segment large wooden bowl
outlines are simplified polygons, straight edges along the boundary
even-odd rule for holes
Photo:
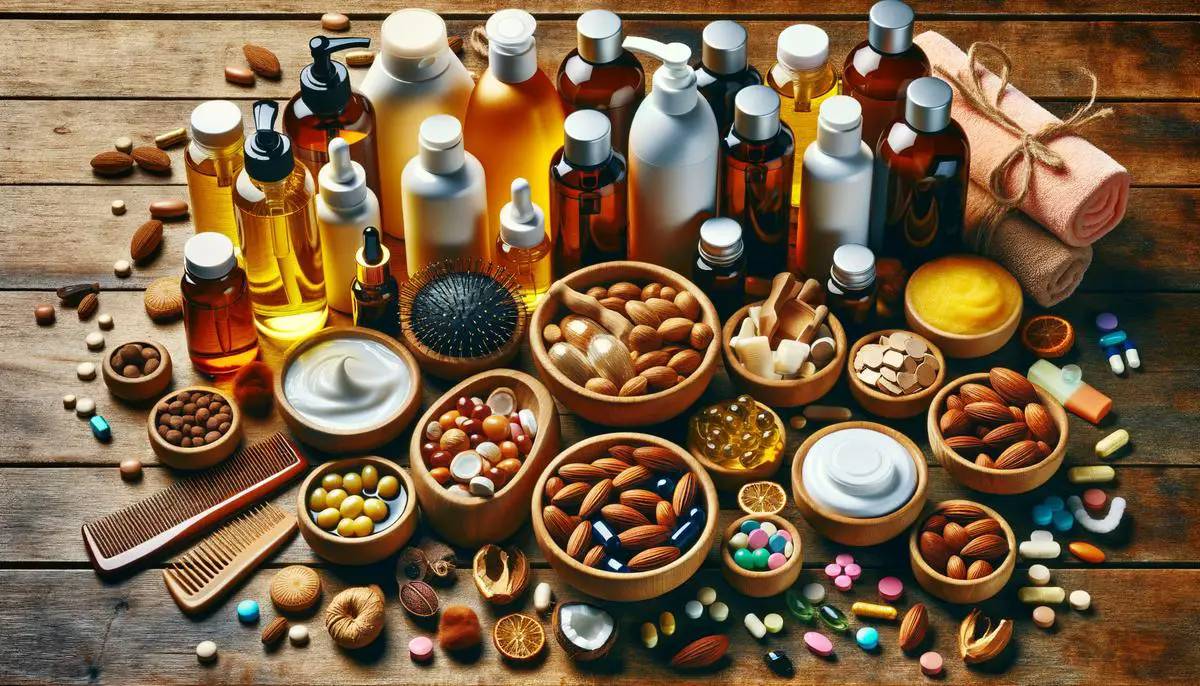
[[[243,436],[242,412],[231,394],[216,388],[207,386],[190,386],[170,392],[158,400],[148,413],[147,424],[148,436],[153,450],[162,463],[178,469],[198,470],[214,466],[232,455],[241,443]],[[228,432],[218,440],[212,443],[198,447],[185,448],[168,443],[157,431],[157,407],[159,403],[173,398],[184,392],[216,393],[228,402],[231,412],[231,426]]]
[[[778,380],[766,379],[750,372],[737,357],[730,343],[752,306],[762,306],[762,301],[742,307],[727,320],[721,332],[721,347],[725,357],[726,369],[736,385],[758,400],[774,407],[793,407],[813,403],[825,395],[834,387],[846,364],[848,344],[846,334],[840,322],[831,312],[825,320],[834,336],[836,347],[835,358],[815,374],[805,379]]]
[[[412,480],[406,471],[392,461],[377,456],[366,456],[342,459],[322,464],[308,474],[297,493],[296,508],[300,532],[312,550],[321,557],[333,563],[347,565],[367,565],[391,556],[401,549],[411,537],[417,525],[417,497]],[[362,538],[344,538],[319,528],[309,514],[307,495],[320,484],[323,477],[330,472],[342,473],[358,470],[367,465],[375,466],[381,477],[390,475],[397,478],[407,496],[404,507],[397,520],[384,529]]]
[[[1023,307],[1019,305],[1001,325],[990,331],[978,334],[967,335],[949,332],[939,329],[922,318],[912,305],[910,293],[906,288],[904,304],[905,318],[910,328],[938,346],[947,357],[964,359],[982,357],[997,351],[1006,344],[1016,331],[1020,321]]]
[[[719,345],[714,341],[705,352],[699,367],[681,383],[669,389],[636,397],[617,397],[600,394],[577,385],[553,365],[541,333],[547,324],[557,323],[570,312],[553,293],[545,298],[533,313],[529,328],[530,346],[538,373],[555,398],[577,414],[597,424],[616,427],[642,426],[660,423],[679,415],[698,400],[712,379],[719,354]],[[592,286],[607,285],[619,281],[629,281],[643,285],[654,282],[693,293],[701,307],[701,321],[709,326],[715,334],[721,329],[716,309],[706,295],[692,283],[674,271],[642,262],[614,261],[583,268],[564,277],[562,281],[576,291],[583,292]]]
[[[634,602],[659,597],[682,585],[699,569],[707,555],[715,535],[719,506],[714,485],[703,468],[681,447],[658,437],[641,433],[619,432],[592,437],[573,445],[552,461],[543,472],[532,494],[532,520],[537,544],[560,579],[584,593],[611,601]],[[669,449],[679,456],[696,475],[707,515],[705,526],[693,546],[673,562],[661,568],[644,572],[618,573],[588,567],[569,557],[550,536],[542,517],[546,481],[564,464],[587,462],[606,455],[609,447],[622,444],[659,446]]]
[[[324,329],[296,343],[287,350],[281,369],[274,377],[274,393],[280,416],[293,435],[303,442],[326,452],[336,454],[361,453],[373,450],[396,438],[411,421],[419,408],[421,392],[421,374],[416,362],[408,350],[394,339],[374,330],[356,327]],[[316,423],[299,413],[288,400],[284,392],[284,383],[290,367],[300,354],[320,343],[337,338],[363,338],[381,343],[396,355],[407,368],[411,382],[402,402],[388,418],[372,426],[350,430]]]
[[[909,554],[913,575],[922,588],[940,599],[957,604],[976,604],[993,597],[1003,589],[1011,577],[1015,567],[1017,552],[1016,538],[1012,529],[1005,519],[992,509],[979,503],[966,500],[948,500],[933,505],[931,509],[923,514],[917,525],[913,527],[909,540]],[[918,541],[921,531],[921,524],[930,516],[950,506],[968,504],[979,508],[1000,524],[1008,543],[1009,553],[1002,563],[988,576],[974,580],[961,580],[953,579],[933,569],[920,554]]]
[[[798,577],[802,567],[802,546],[799,532],[793,524],[780,516],[771,514],[745,515],[737,519],[728,526],[721,542],[722,574],[725,579],[735,590],[744,595],[752,597],[770,597],[783,592],[792,586]],[[794,547],[793,554],[784,565],[774,570],[760,571],[745,570],[734,562],[727,543],[732,536],[737,533],[742,523],[748,520],[773,523],[779,530],[786,530],[791,537]]]
[[[111,393],[119,398],[134,402],[139,402],[161,395],[171,383],[173,375],[172,361],[169,352],[165,346],[155,341],[135,341],[123,343],[106,352],[103,358],[101,368],[103,380]],[[119,373],[112,365],[112,358],[120,348],[129,343],[136,343],[154,348],[160,356],[159,367],[149,374],[135,378],[128,378]]]
[[[528,517],[527,502],[547,463],[558,453],[560,445],[560,427],[556,406],[547,389],[534,377],[516,370],[499,369],[483,372],[467,379],[450,389],[427,410],[414,428],[410,444],[409,465],[425,517],[436,531],[453,544],[467,548],[476,548],[486,543],[498,542],[512,535]],[[454,495],[434,480],[421,454],[425,426],[454,407],[459,396],[487,398],[492,390],[502,386],[512,389],[516,395],[518,407],[526,407],[534,412],[538,427],[531,452],[525,457],[518,473],[490,498],[471,495]]]
[[[1047,482],[1059,469],[1064,459],[1067,448],[1069,433],[1069,424],[1065,410],[1059,402],[1040,386],[1033,384],[1040,401],[1054,420],[1059,432],[1059,440],[1052,453],[1036,464],[1017,469],[998,469],[979,466],[970,459],[959,454],[948,446],[940,429],[939,421],[947,396],[956,392],[964,383],[981,383],[989,386],[989,376],[986,372],[962,376],[946,385],[935,397],[927,412],[927,431],[932,453],[954,480],[977,491],[994,494],[1016,494],[1028,492]]]
[[[897,333],[900,329],[887,329],[868,334],[859,339],[851,349],[846,362],[851,395],[867,412],[880,417],[892,419],[902,419],[914,417],[927,410],[934,397],[945,381],[946,373],[946,360],[939,348],[923,336],[905,331],[926,343],[930,352],[938,362],[939,368],[935,381],[931,386],[913,394],[897,396],[882,392],[863,383],[853,369],[853,362],[858,352],[867,344],[877,342],[881,336]]]
[[[760,464],[751,469],[733,469],[725,467],[704,456],[697,445],[689,426],[687,445],[690,454],[707,470],[717,489],[723,491],[736,491],[747,483],[772,479],[782,465],[783,458],[782,454],[774,460]],[[786,426],[780,417],[770,408],[759,402],[761,407],[771,414],[775,421],[776,429],[786,442]]]
[[[807,522],[822,535],[843,545],[860,546],[876,545],[897,537],[915,522],[925,504],[928,481],[928,470],[923,453],[907,436],[884,425],[862,421],[851,421],[828,426],[811,435],[797,450],[792,465],[792,480],[793,496],[797,507]],[[868,429],[882,433],[896,440],[908,451],[914,462],[917,474],[916,490],[910,500],[898,509],[884,516],[869,518],[854,518],[831,512],[813,500],[806,489],[802,477],[803,464],[812,446],[823,437],[834,432],[854,428]]]

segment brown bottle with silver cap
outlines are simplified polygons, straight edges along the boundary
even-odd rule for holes
[[[709,218],[702,224],[693,274],[693,281],[713,303],[722,320],[730,316],[744,305],[747,257],[744,249],[742,228],[737,221],[727,217]]]
[[[747,30],[732,20],[722,20],[708,23],[702,33],[702,48],[700,64],[694,66],[698,89],[702,97],[709,103],[717,122],[718,134],[723,137],[728,133],[733,121],[736,95],[745,87],[763,84],[763,78],[759,71],[747,61]]]
[[[577,21],[577,46],[562,61],[557,74],[556,83],[565,116],[579,110],[596,110],[607,116],[611,123],[612,148],[623,156],[627,153],[629,132],[635,112],[645,95],[645,72],[638,58],[621,46],[624,38],[621,19],[609,10],[591,10],[582,14]]]
[[[914,15],[912,9],[899,0],[883,0],[873,5],[869,13],[868,39],[852,49],[846,58],[843,69],[843,93],[852,97],[862,105],[862,138],[872,149],[878,142],[881,134],[889,123],[903,115],[905,89],[913,80],[931,75],[930,63],[924,52],[912,42]]]

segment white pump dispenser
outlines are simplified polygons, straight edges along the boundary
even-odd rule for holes
[[[692,271],[692,246],[697,243],[701,224],[715,214],[719,148],[716,121],[711,109],[699,94],[694,70],[688,66],[692,51],[683,43],[666,44],[642,37],[627,37],[623,44],[624,48],[658,57],[664,64],[654,73],[652,90],[635,115],[631,128],[629,150],[629,258],[665,266],[690,278]]]
[[[350,313],[352,309],[351,285],[356,273],[356,254],[361,244],[363,230],[368,226],[380,226],[380,207],[376,196],[366,185],[366,175],[363,167],[350,159],[350,149],[346,141],[339,137],[329,142],[328,151],[330,159],[319,171],[319,194],[316,201],[327,300],[330,306],[343,313]]]

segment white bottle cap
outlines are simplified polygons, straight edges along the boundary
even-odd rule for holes
[[[777,44],[777,61],[792,71],[810,71],[818,69],[827,64],[829,53],[829,40],[827,34],[821,29],[815,26],[806,24],[798,24],[786,28],[779,36]]]
[[[381,61],[388,72],[396,78],[412,82],[428,80],[442,74],[454,57],[448,46],[446,25],[442,18],[434,12],[425,9],[409,8],[393,12],[383,23],[381,29]]]
[[[844,95],[836,95],[825,100],[820,106],[818,120],[817,143],[821,151],[833,157],[844,157],[856,154],[860,147],[862,132],[861,104],[851,97]]]
[[[526,179],[518,177],[511,183],[511,202],[505,204],[500,213],[500,235],[504,242],[515,247],[528,249],[537,246],[545,238],[544,219],[544,211],[532,202],[530,185]]]
[[[665,44],[655,40],[635,36],[625,38],[623,45],[626,49],[654,56],[661,60],[663,65],[654,73],[652,95],[660,109],[668,114],[679,115],[687,113],[697,105],[695,71],[687,64],[691,57],[691,49],[685,44],[676,42]]]
[[[211,100],[200,104],[192,112],[190,118],[190,136],[193,141],[207,148],[223,148],[234,144],[243,137],[243,120],[242,113],[235,103],[225,100]]]
[[[521,9],[504,9],[493,14],[488,20],[485,27],[489,45],[489,68],[499,81],[511,84],[525,82],[537,71],[537,61],[534,34],[536,27],[536,21],[532,15]]]
[[[318,181],[320,196],[331,207],[344,209],[356,207],[363,202],[366,196],[365,172],[362,166],[350,159],[349,146],[344,139],[337,137],[328,144],[329,161],[319,170]]]
[[[430,173],[445,175],[459,170],[465,163],[465,152],[463,147],[462,126],[454,116],[446,114],[429,116],[422,123],[419,130],[419,157],[421,166]]]
[[[232,241],[226,235],[216,232],[203,232],[193,236],[186,241],[184,253],[186,272],[200,279],[219,279],[228,274],[237,264]]]

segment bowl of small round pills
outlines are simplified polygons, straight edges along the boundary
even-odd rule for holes
[[[327,462],[309,473],[297,494],[297,516],[300,532],[313,551],[323,558],[337,564],[362,565],[374,563],[395,553],[409,541],[417,524],[416,506],[417,500],[411,479],[405,470],[390,460],[372,455]]]
[[[802,554],[800,534],[793,524],[778,515],[768,514],[751,514],[733,521],[725,531],[722,548],[722,573],[727,582],[737,591],[750,597],[769,597],[782,592],[793,585],[798,577],[802,566]]]

